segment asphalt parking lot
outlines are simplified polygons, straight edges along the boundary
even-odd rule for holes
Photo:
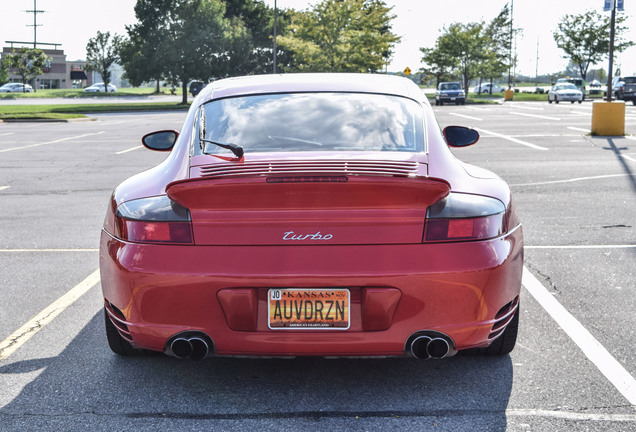
[[[160,162],[166,155],[141,149],[139,138],[152,130],[179,129],[186,113],[101,114],[88,121],[65,123],[0,123],[0,294],[0,431],[49,430],[277,430],[286,429],[483,431],[631,431],[636,429],[636,172],[636,106],[626,105],[626,138],[589,137],[592,105],[587,101],[580,105],[512,102],[501,105],[434,106],[440,125],[460,124],[478,129],[482,137],[475,146],[452,151],[462,160],[494,171],[510,183],[524,227],[526,272],[522,289],[520,335],[513,354],[499,358],[460,356],[433,362],[404,359],[210,359],[202,362],[182,361],[163,356],[120,358],[109,350],[104,333],[97,247],[106,206],[113,188],[127,177]]]

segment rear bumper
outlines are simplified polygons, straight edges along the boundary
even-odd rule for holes
[[[341,356],[398,356],[404,353],[406,340],[416,332],[427,330],[444,333],[451,339],[456,350],[488,346],[516,310],[520,290],[523,261],[522,232],[519,228],[506,236],[492,240],[466,243],[347,246],[172,246],[125,243],[102,231],[100,257],[102,288],[108,311],[123,335],[136,347],[165,352],[167,341],[176,334],[189,331],[202,331],[213,340],[216,355],[286,356],[297,355]],[[329,287],[347,287],[351,293],[351,321],[349,330],[272,330],[268,328],[267,293],[270,287],[320,288]],[[394,294],[398,297],[393,307],[383,307]],[[502,312],[502,308],[511,302],[512,306]]]

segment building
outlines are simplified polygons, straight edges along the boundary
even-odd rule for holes
[[[38,45],[52,45],[54,49],[44,49],[40,48],[49,58],[47,65],[43,70],[43,74],[30,81],[29,84],[35,89],[62,89],[83,88],[93,83],[92,74],[86,74],[85,69],[86,65],[86,61],[67,61],[64,51],[58,48],[60,44],[50,44],[38,43]],[[6,41],[9,46],[2,48],[2,57],[26,46],[33,46],[33,43],[24,42]],[[9,82],[21,82],[20,76],[10,72],[9,77]]]

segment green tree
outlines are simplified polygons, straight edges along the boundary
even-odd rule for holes
[[[8,70],[20,76],[23,84],[24,84],[42,74],[42,70],[50,59],[41,49],[21,48],[17,52],[14,50],[9,54],[5,55],[3,63],[4,62]]]
[[[125,76],[134,86],[138,86],[147,81],[156,80],[157,92],[160,92],[160,81],[165,77],[164,62],[161,49],[167,36],[164,20],[168,10],[172,7],[173,0],[138,0],[134,8],[138,23],[126,27],[129,36],[123,41],[120,52],[120,58],[125,71]]]
[[[230,58],[235,55],[247,55],[245,50],[249,49],[248,43],[241,43],[237,39],[247,39],[247,34],[239,21],[231,21],[225,18],[225,5],[219,0],[175,0],[173,10],[166,16],[167,36],[162,47],[168,77],[181,82],[183,94],[182,104],[187,102],[187,82],[193,79],[200,79],[206,81],[210,79],[228,76],[230,72]],[[243,52],[232,51],[240,48]]]
[[[247,36],[238,40],[239,45],[238,49],[233,47],[229,51],[235,51],[244,52],[245,56],[233,55],[230,59],[230,75],[242,75],[271,73],[273,69],[273,30],[274,10],[261,0],[226,0],[226,9],[225,18],[232,20],[238,20],[245,28]],[[283,34],[289,22],[289,11],[278,9],[277,24],[277,34]],[[289,64],[291,59],[290,54],[283,51],[278,45],[277,54],[278,63]],[[249,49],[242,48],[240,44],[249,44]]]
[[[438,49],[446,56],[455,59],[454,71],[462,77],[464,90],[468,92],[469,81],[478,75],[480,64],[485,60],[488,49],[488,38],[484,32],[484,23],[470,23],[466,24],[454,23],[449,26],[445,31],[437,40]]]
[[[448,55],[448,53],[441,51],[439,47],[439,39],[434,48],[420,48],[420,50],[423,54],[422,61],[425,65],[421,70],[425,75],[434,77],[436,82],[435,87],[438,87],[440,82],[452,79],[452,70],[456,67],[457,63],[456,59]]]
[[[164,78],[174,83],[181,83],[183,96],[182,103],[187,103],[187,83],[194,79],[205,81],[228,76],[242,59],[249,58],[253,50],[248,34],[241,19],[237,17],[226,18],[225,4],[220,0],[162,0],[156,1],[138,0],[135,9],[139,23],[128,27],[128,39],[124,45],[122,52],[127,77],[137,84],[147,80]]]
[[[594,10],[591,10],[579,15],[567,15],[562,19],[553,35],[558,47],[565,52],[564,58],[568,59],[577,66],[580,76],[585,80],[590,66],[599,62],[609,55],[610,35],[610,16],[605,16]],[[626,41],[620,36],[628,27],[622,24],[626,21],[627,17],[622,14],[616,16],[616,32],[614,49],[617,54],[634,45],[633,41]]]
[[[4,83],[8,82],[9,78],[9,74],[7,61],[6,63],[3,58],[1,62],[0,60],[0,85],[4,84]]]
[[[391,32],[390,22],[395,16],[390,14],[391,10],[382,0],[324,0],[310,10],[302,12],[291,11],[291,21],[285,33],[277,39],[278,45],[292,53],[292,65],[289,69],[297,71],[364,72],[374,72],[382,69],[387,63],[393,47],[401,39]]]
[[[123,37],[116,34],[111,37],[110,31],[103,33],[98,31],[96,36],[90,39],[86,47],[87,53],[87,59],[86,70],[98,72],[102,77],[105,92],[108,92],[108,87],[111,77],[110,67],[119,60],[119,54],[123,41]]]
[[[511,16],[509,7],[507,3],[500,12],[484,29],[487,44],[487,48],[484,54],[484,58],[479,66],[479,75],[488,79],[491,85],[495,79],[500,78],[504,73],[510,69],[510,50],[512,42],[512,35],[510,31]]]

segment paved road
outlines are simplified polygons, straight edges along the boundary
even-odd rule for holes
[[[300,359],[289,360],[213,359],[201,362],[179,361],[168,357],[122,358],[110,353],[104,335],[101,292],[96,277],[99,232],[110,192],[121,180],[161,161],[164,155],[139,148],[139,137],[151,130],[178,128],[186,113],[97,114],[95,121],[54,124],[0,124],[0,295],[0,343],[67,293],[84,293],[75,302],[62,301],[44,315],[39,323],[17,333],[34,336],[0,362],[0,431],[41,430],[264,430],[285,429],[482,431],[596,430],[629,431],[636,429],[636,390],[630,386],[636,376],[635,260],[636,252],[636,140],[629,138],[596,138],[585,135],[590,126],[591,104],[510,103],[494,106],[436,106],[440,125],[461,124],[478,128],[482,136],[478,145],[453,151],[460,159],[494,170],[511,184],[524,226],[526,253],[520,336],[517,347],[509,357],[487,358],[461,356],[439,361],[396,359],[358,360]],[[627,106],[627,132],[636,135],[636,107]]]

